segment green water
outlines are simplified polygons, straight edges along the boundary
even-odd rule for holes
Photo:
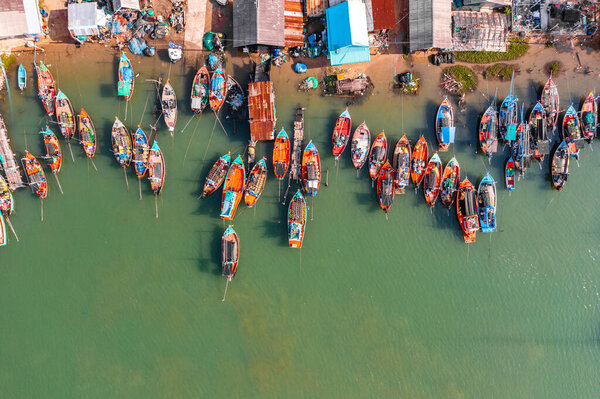
[[[438,206],[432,215],[420,193],[397,196],[387,221],[378,206],[364,169],[358,179],[346,152],[337,166],[330,154],[330,133],[336,116],[344,109],[344,100],[297,93],[292,89],[298,80],[274,70],[279,124],[291,132],[296,103],[306,107],[306,133],[320,149],[324,175],[329,168],[329,187],[322,186],[310,209],[303,250],[287,248],[286,208],[278,200],[278,185],[272,177],[254,210],[240,206],[233,224],[242,241],[238,274],[230,285],[226,303],[221,302],[225,281],[220,275],[220,237],[227,224],[219,219],[220,194],[197,201],[206,174],[215,159],[224,152],[243,153],[248,138],[247,127],[224,121],[229,137],[222,133],[212,114],[207,113],[181,131],[191,117],[187,95],[196,64],[192,61],[171,66],[157,59],[135,59],[136,91],[125,122],[131,130],[141,121],[147,132],[152,120],[154,80],[160,71],[169,76],[179,96],[181,113],[173,140],[161,121],[158,140],[167,161],[167,181],[158,202],[159,220],[147,180],[143,182],[143,201],[139,200],[136,176],[129,170],[129,189],[110,149],[109,129],[116,114],[125,119],[125,102],[116,98],[114,56],[89,52],[64,58],[50,52],[44,56],[63,91],[70,97],[77,111],[83,105],[97,125],[99,141],[95,171],[74,143],[75,164],[68,158],[68,147],[63,143],[65,161],[60,176],[64,196],[49,175],[49,196],[44,202],[44,221],[40,223],[40,201],[25,188],[15,193],[16,212],[11,219],[21,241],[12,239],[1,251],[0,284],[0,385],[6,398],[501,398],[596,398],[598,393],[599,279],[597,275],[600,154],[586,149],[562,193],[550,190],[547,160],[541,171],[535,163],[510,197],[499,183],[498,233],[478,235],[476,244],[465,246],[455,216]],[[433,143],[433,117],[441,95],[427,65],[416,65],[425,76],[421,97],[404,98],[391,94],[382,82],[368,100],[350,107],[354,127],[365,119],[374,135],[384,128],[392,146],[405,130],[413,142],[423,133]],[[500,181],[504,156],[495,156],[491,164],[475,153],[477,113],[484,110],[489,100],[478,93],[468,97],[468,111],[457,116],[457,143],[442,158],[445,163],[455,152],[465,174],[475,183],[489,170]],[[15,151],[43,152],[38,131],[46,121],[29,79],[26,93],[12,95],[12,113],[6,100],[2,107]],[[592,88],[593,78],[557,78],[564,108]],[[523,76],[515,83],[521,99],[534,100],[538,77]],[[272,143],[259,143],[257,157],[271,152]],[[246,80],[240,69],[229,64],[241,81]],[[500,84],[499,98],[507,94],[508,84]]]

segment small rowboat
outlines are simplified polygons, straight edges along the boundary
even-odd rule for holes
[[[5,179],[0,174],[0,210],[1,214],[5,217],[9,217],[12,213],[14,209],[14,202],[12,194],[7,183]]]
[[[428,205],[433,208],[438,197],[441,185],[442,171],[442,163],[437,152],[431,157],[428,163],[425,173],[424,180],[424,193],[425,199]]]
[[[513,89],[514,71],[511,79],[511,83],[509,95],[504,99],[501,105],[499,115],[499,130],[502,138],[505,142],[510,143],[516,139],[516,131],[518,124],[518,98],[513,95]]]
[[[226,277],[228,281],[232,280],[236,273],[239,260],[239,237],[231,225],[225,231],[222,237],[222,275]]]
[[[225,75],[221,66],[219,66],[214,72],[210,82],[209,101],[211,110],[216,113],[220,110],[225,100],[226,92],[227,87],[226,86]]]
[[[132,159],[135,172],[139,180],[144,177],[148,169],[148,158],[150,150],[147,138],[144,132],[138,124],[138,129],[134,132],[133,137],[133,146]]]
[[[498,114],[495,103],[495,96],[494,99],[482,117],[479,126],[479,137],[480,147],[484,155],[488,157],[489,162],[491,162],[492,153],[497,152],[498,136]]]
[[[460,182],[460,166],[458,162],[454,156],[447,164],[445,168],[443,173],[441,186],[440,197],[442,203],[446,208],[450,209],[453,204],[456,197],[456,193],[458,189]]]
[[[553,156],[551,167],[552,182],[554,187],[559,191],[563,188],[567,180],[569,173],[569,168],[570,152],[569,147],[565,141],[562,141],[556,150]]]
[[[357,128],[354,132],[352,137],[351,148],[351,155],[353,164],[356,169],[360,170],[366,161],[371,142],[370,132],[364,120]]]
[[[191,97],[191,106],[192,112],[197,115],[201,113],[209,103],[209,94],[210,76],[208,70],[204,64],[197,72],[195,76],[192,84]]]
[[[559,95],[556,84],[552,81],[552,76],[550,76],[543,89],[541,97],[541,102],[544,108],[547,117],[547,121],[548,127],[553,129],[556,125],[558,120],[560,103],[559,99]]]
[[[163,154],[161,150],[158,145],[157,141],[155,140],[150,150],[148,158],[148,178],[151,184],[151,188],[155,196],[159,195],[164,185],[166,173],[165,163]]]
[[[284,129],[281,129],[275,140],[273,151],[273,167],[275,176],[278,180],[282,180],[285,176],[286,173],[289,166],[290,150],[290,145],[289,138],[287,134]]]
[[[117,161],[121,167],[125,168],[128,167],[132,159],[132,145],[131,138],[128,131],[121,121],[117,118],[116,118],[111,130],[111,138],[113,151]]]
[[[505,181],[506,189],[510,191],[513,191],[515,187],[515,165],[512,155],[507,161],[505,167]]]
[[[38,87],[38,96],[42,102],[48,116],[52,117],[54,113],[56,90],[55,82],[50,71],[44,64],[41,60],[39,67],[36,66],[37,77]]]
[[[18,86],[21,91],[22,92],[26,87],[26,81],[27,83],[26,75],[26,71],[23,65],[21,63],[18,68],[17,79],[18,77]]]
[[[303,153],[302,162],[302,180],[304,189],[308,196],[312,197],[316,196],[320,185],[321,173],[320,158],[317,149],[314,145],[311,140],[308,144]]]
[[[230,154],[228,153],[222,156],[214,163],[207,176],[205,182],[203,189],[202,197],[208,196],[218,189],[224,181],[226,176],[229,169],[230,161]]]
[[[496,198],[496,184],[493,178],[488,172],[479,184],[477,195],[478,199],[478,206],[481,231],[485,233],[488,232],[494,232],[496,227],[496,211],[497,207]]]
[[[239,111],[242,107],[244,103],[244,94],[243,90],[238,82],[231,76],[227,74],[225,103],[228,104],[229,108],[231,112],[235,112]]]
[[[41,199],[46,198],[48,189],[45,175],[41,166],[37,159],[30,153],[25,149],[25,156],[21,160],[31,189],[33,193],[37,195]]]
[[[132,66],[127,56],[123,52],[119,60],[118,73],[118,96],[123,96],[127,101],[130,100],[133,94],[135,82],[134,78],[134,74]]]
[[[266,183],[267,175],[267,170],[266,157],[263,157],[259,162],[255,164],[249,174],[248,179],[245,190],[244,197],[245,202],[248,207],[252,207],[256,202],[262,193]]]
[[[440,105],[436,117],[435,130],[436,128],[436,136],[439,146],[439,151],[444,152],[448,150],[450,144],[454,143],[455,133],[454,118],[453,109],[447,95]]]
[[[387,160],[387,140],[384,132],[382,131],[377,137],[373,143],[370,150],[369,157],[369,175],[372,180],[374,180],[377,178],[379,170]]]
[[[584,138],[590,143],[596,135],[597,123],[597,118],[598,112],[597,105],[595,99],[595,94],[592,90],[588,95],[583,104],[581,110],[581,128]]]
[[[394,171],[387,160],[385,163],[379,170],[377,178],[377,195],[379,204],[383,211],[387,214],[393,202],[395,192],[394,187]]]
[[[411,151],[410,142],[404,134],[395,146],[393,157],[394,183],[395,192],[401,194],[405,194],[405,188],[408,186],[410,177]]]
[[[62,163],[62,154],[59,142],[56,136],[47,124],[45,131],[40,131],[43,137],[46,154],[44,157],[46,160],[53,174],[58,174],[60,171]]]
[[[342,112],[338,118],[337,118],[332,137],[332,149],[333,155],[335,160],[339,159],[340,155],[342,154],[348,143],[350,135],[351,129],[351,118],[347,108]]]
[[[243,160],[239,154],[232,164],[227,174],[224,185],[222,197],[222,208],[220,216],[222,219],[231,220],[234,218],[238,205],[242,198],[245,185],[245,172]]]
[[[79,128],[80,139],[85,153],[88,158],[93,158],[95,154],[96,148],[96,139],[95,128],[93,123],[90,117],[84,109],[82,108],[80,113],[78,117],[79,123],[78,122]]]
[[[532,158],[540,162],[542,162],[545,156],[549,151],[550,142],[547,136],[547,127],[546,114],[542,105],[539,101],[534,107],[530,114],[528,125],[530,139]]]
[[[428,158],[428,146],[425,139],[422,135],[415,145],[413,149],[412,157],[411,162],[411,178],[417,190],[422,181],[425,174],[427,160]]]
[[[293,248],[301,248],[302,246],[307,218],[307,207],[306,202],[300,190],[298,190],[296,194],[291,199],[288,210],[288,234],[289,246]]]
[[[55,98],[55,104],[56,118],[60,128],[60,130],[64,138],[68,141],[74,136],[75,130],[74,112],[71,103],[65,94],[59,89],[57,94]]]
[[[562,132],[563,140],[567,143],[569,147],[570,155],[577,159],[579,158],[579,149],[577,144],[582,138],[581,131],[580,122],[574,107],[570,105],[565,114],[563,119]]]
[[[475,189],[470,181],[466,177],[461,183],[458,190],[456,204],[458,222],[462,230],[465,243],[471,243],[476,241],[476,234],[479,229],[477,194]]]
[[[178,113],[177,106],[177,102],[176,95],[172,86],[168,79],[166,83],[163,87],[161,100],[161,104],[163,116],[169,132],[173,132],[174,131]]]

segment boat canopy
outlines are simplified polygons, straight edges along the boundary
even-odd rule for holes
[[[452,143],[454,143],[455,137],[455,127],[442,127],[441,131],[442,135],[441,141],[445,144]]]
[[[512,141],[516,140],[516,136],[517,126],[516,124],[510,124],[507,126],[506,133],[504,139],[508,141]]]

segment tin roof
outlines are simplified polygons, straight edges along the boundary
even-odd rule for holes
[[[276,120],[275,111],[275,97],[273,85],[272,81],[265,81],[263,82],[257,82],[249,83],[248,92],[249,119],[251,139],[255,141],[264,140],[274,140],[274,132]]]
[[[508,32],[506,15],[499,13],[487,13],[463,11],[454,12],[453,19],[454,23],[452,49],[455,51],[481,51],[506,52],[507,48]]]
[[[285,36],[285,47],[296,46],[301,46],[304,44],[303,29],[303,15],[302,0],[285,0],[284,9],[285,28],[284,32]]]
[[[72,3],[68,5],[68,29],[97,29],[96,14],[97,2],[91,2],[89,3]]]
[[[41,33],[41,30],[38,5],[36,0],[0,0],[0,38],[4,38],[29,35],[36,35]]]
[[[285,42],[284,4],[284,0],[235,0],[233,3],[233,43],[234,47],[239,47],[253,45],[259,45],[284,46]]]
[[[324,14],[325,14],[325,10],[327,2],[327,0],[305,0],[305,4],[306,10],[305,8],[306,15],[310,17],[315,16],[320,16]]]
[[[393,29],[396,24],[395,9],[394,0],[370,0],[372,13],[373,26],[372,30],[376,31],[386,29]],[[367,0],[367,5],[369,2]]]
[[[451,48],[452,44],[451,13],[451,4],[452,0],[409,0],[409,29],[410,51],[423,50],[433,48],[447,49]]]

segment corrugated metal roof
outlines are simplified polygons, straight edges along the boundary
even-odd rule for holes
[[[506,15],[499,13],[489,13],[461,11],[454,13],[453,18],[454,23],[453,40],[453,51],[483,51],[506,52],[507,48],[508,32]]]
[[[97,18],[96,12],[97,4],[96,2],[91,2],[89,3],[73,3],[68,5],[68,29],[88,29],[97,28],[96,18]]]
[[[284,0],[235,0],[233,3],[233,35],[234,47],[238,47],[252,45],[261,45],[284,46],[285,42]]]
[[[305,7],[306,15],[310,17],[316,16],[320,16],[324,14],[325,14],[325,10],[327,2],[327,0],[305,0]]]
[[[303,30],[304,24],[302,2],[301,0],[285,0],[284,8],[285,30],[284,32],[285,36],[285,46],[289,47],[292,46],[302,46],[304,43]]]
[[[113,0],[113,8],[114,12],[116,12],[123,8],[135,10],[140,10],[140,7],[139,0]]]
[[[255,141],[264,140],[274,140],[274,132],[276,120],[275,111],[275,97],[273,84],[270,80],[265,82],[259,82],[249,83],[248,92],[249,119],[251,139]]]
[[[36,0],[0,0],[0,38],[14,37],[28,35],[36,35],[41,33],[39,8]]]
[[[373,29],[376,31],[386,29],[394,29],[396,22],[396,14],[395,9],[394,0],[370,0],[372,9]]]
[[[370,61],[366,13],[365,4],[358,0],[348,0],[326,10],[327,20],[328,43],[329,55],[331,65],[337,65],[351,63]]]
[[[433,48],[450,49],[452,45],[451,10],[451,0],[409,0],[409,30],[410,52]]]

